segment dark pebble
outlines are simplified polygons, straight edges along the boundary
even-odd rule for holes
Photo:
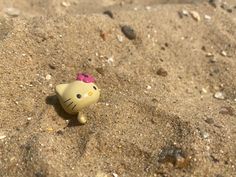
[[[54,70],[55,69],[57,68],[53,65],[51,63],[50,65],[49,63],[49,67]]]
[[[226,107],[221,107],[221,110],[219,112],[220,114],[233,116],[234,114],[234,109],[232,107],[224,106]]]
[[[213,162],[218,163],[219,161],[214,155],[210,155],[211,158]]]
[[[108,10],[107,10],[102,13],[108,16],[113,19],[114,19],[114,15],[113,15],[112,11]]]
[[[205,122],[209,124],[213,124],[214,123],[214,119],[212,118],[209,118],[205,119]]]
[[[105,75],[105,72],[103,68],[96,68],[96,71],[103,76]]]
[[[36,177],[46,177],[45,173],[41,171],[37,172],[35,174]]]
[[[159,162],[162,163],[169,163],[173,164],[176,168],[184,168],[188,167],[190,163],[190,159],[188,155],[181,149],[173,146],[169,147],[165,147],[162,151],[159,156]]]
[[[156,73],[156,74],[160,76],[165,77],[169,74],[168,73],[164,68],[159,68]]]
[[[204,46],[202,46],[202,50],[205,51],[206,51],[206,47]]]
[[[122,26],[121,29],[124,34],[128,39],[132,40],[136,39],[136,34],[134,30],[134,28],[133,30],[130,26],[124,25],[126,26]]]
[[[209,2],[213,7],[218,8],[216,7],[220,6],[221,2],[221,0],[209,0]]]
[[[229,8],[230,9],[227,9],[228,14],[229,13],[232,13],[233,11],[233,10]]]

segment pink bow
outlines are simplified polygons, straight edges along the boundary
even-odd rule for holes
[[[85,74],[86,73],[78,73],[77,76],[76,80],[82,81],[86,83],[94,83],[95,82],[95,78],[93,76]]]

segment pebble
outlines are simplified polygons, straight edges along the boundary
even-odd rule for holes
[[[211,54],[210,52],[205,55],[208,57],[213,57],[214,56],[212,52]]]
[[[207,15],[206,15],[203,17],[207,20],[211,20],[211,16]]]
[[[217,59],[216,58],[212,58],[209,60],[212,64],[213,63],[217,62]]]
[[[194,20],[199,21],[201,20],[201,18],[198,12],[194,11],[191,11],[190,13]]]
[[[71,3],[67,2],[64,1],[60,4],[65,7],[69,7],[71,5],[69,4]]]
[[[12,7],[8,8],[5,8],[4,11],[7,15],[14,17],[16,17],[20,15],[20,10]]]
[[[151,88],[151,86],[149,84],[146,88],[148,89],[146,90],[150,90]]]
[[[202,93],[207,93],[207,90],[204,88],[201,89]]]
[[[113,177],[118,177],[118,174],[114,173],[112,173]]]
[[[223,49],[223,52],[222,50],[220,54],[223,56],[227,56],[226,50],[225,52]]]
[[[165,77],[169,74],[168,73],[164,68],[159,68],[156,73],[156,74],[160,76]]]
[[[220,6],[220,7],[230,13],[232,13],[232,10],[230,6],[225,2]]]
[[[47,74],[45,78],[47,79],[45,80],[51,80],[52,76],[49,74]]]
[[[49,67],[54,70],[57,68],[52,64],[49,64]]]
[[[99,67],[100,68],[96,68],[96,71],[103,76],[105,75],[105,72],[103,68]]]
[[[119,42],[123,42],[123,38],[124,40],[123,36],[119,35],[117,35],[117,38]]]
[[[205,132],[206,131],[202,131],[200,132],[203,139],[207,139],[209,137],[209,133]]]
[[[209,124],[213,124],[214,123],[214,119],[212,118],[209,118],[205,119],[205,122]]]
[[[189,16],[189,12],[187,10],[183,10],[179,12],[180,19],[181,18],[183,18],[185,16]]]
[[[175,147],[167,147],[163,149],[159,156],[159,162],[162,163],[171,163],[177,168],[186,168],[190,163],[190,158],[182,149]]]
[[[225,99],[224,94],[225,93],[219,91],[214,94],[214,98],[218,99],[223,100]]]
[[[6,135],[0,135],[0,140],[6,138]]]
[[[228,106],[224,106],[223,108],[222,106],[219,112],[220,114],[233,116],[234,114],[234,109],[232,107]]]
[[[108,10],[107,10],[102,13],[108,16],[113,19],[114,19],[114,15],[113,15],[112,11]]]
[[[219,7],[222,2],[222,0],[209,0],[209,2],[212,6],[216,8]]]
[[[133,28],[127,25],[125,25],[121,27],[121,29],[124,34],[128,39],[132,40],[136,39],[136,33]]]
[[[108,58],[107,61],[110,65],[111,64],[115,61],[114,60],[113,56],[112,56]]]

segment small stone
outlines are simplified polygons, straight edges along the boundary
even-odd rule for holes
[[[212,58],[209,60],[212,64],[213,63],[217,62],[217,59],[216,58]]]
[[[234,114],[234,109],[232,107],[228,106],[224,106],[223,108],[222,106],[219,112],[220,114],[233,116]]]
[[[117,35],[117,38],[119,42],[123,42],[123,36],[119,35]]]
[[[190,13],[193,19],[197,21],[200,21],[201,19],[201,18],[198,12],[194,11],[191,11]]]
[[[51,64],[47,65],[52,69],[55,70],[57,68],[53,65]]]
[[[46,177],[46,174],[42,171],[37,171],[39,172],[35,172],[35,177]]]
[[[6,138],[6,135],[0,135],[0,140]]]
[[[29,122],[32,118],[33,117],[28,117],[27,119]]]
[[[212,118],[207,118],[206,117],[205,122],[209,124],[213,124],[214,123],[214,119]]]
[[[113,56],[112,56],[108,58],[107,61],[110,65],[111,64],[114,62]]]
[[[207,90],[204,88],[202,88],[201,92],[202,90],[202,93],[207,93]]]
[[[71,4],[68,2],[63,1],[61,4],[61,5],[65,7],[69,7]]]
[[[105,75],[104,69],[102,68],[96,68],[96,71],[103,76]]]
[[[59,130],[55,132],[59,135],[63,135],[63,131],[61,130]]]
[[[160,76],[165,77],[169,74],[168,73],[164,68],[159,68],[156,73],[156,74]]]
[[[20,10],[12,7],[8,8],[5,8],[4,11],[7,15],[14,17],[16,17],[20,15]]]
[[[151,86],[149,84],[147,87],[147,90],[150,90],[151,88]]]
[[[202,131],[200,132],[203,139],[207,139],[209,137],[209,133],[205,132],[206,131]]]
[[[224,93],[219,91],[214,94],[214,98],[222,100],[226,99],[225,98]]]
[[[219,7],[222,2],[222,0],[209,0],[209,2],[212,6],[216,8]]]
[[[121,27],[121,29],[124,34],[128,39],[132,40],[136,39],[136,34],[133,28],[132,28],[129,26],[125,25]]]
[[[113,177],[118,177],[118,174],[114,173],[112,173]]]
[[[185,16],[189,16],[189,12],[187,10],[183,10],[179,12],[180,19],[181,18],[183,18]]]
[[[227,55],[226,51],[222,50],[224,51],[221,51],[221,55],[223,56],[227,56]]]
[[[108,16],[113,19],[114,19],[114,17],[112,12],[113,11],[107,10],[103,12],[103,14]]]
[[[208,57],[212,57],[215,56],[211,53],[209,52],[205,55]]]
[[[228,13],[232,13],[233,11],[233,9],[229,8],[226,10]]]
[[[176,168],[186,168],[190,163],[190,158],[182,149],[175,147],[167,147],[163,149],[159,156],[159,162],[162,163],[169,163],[173,164]]]
[[[52,130],[53,132],[53,128],[51,127],[47,128],[47,130],[51,132]]]
[[[207,20],[211,20],[211,17],[208,15],[206,15],[203,17]]]
[[[232,10],[230,6],[229,7],[229,3],[228,5],[225,1],[220,7],[230,13],[232,13]]]
[[[45,78],[47,79],[45,80],[51,80],[52,76],[49,74],[47,74]]]

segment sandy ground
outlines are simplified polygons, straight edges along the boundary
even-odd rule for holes
[[[181,176],[212,177],[229,177],[236,176],[236,39],[236,2],[229,0],[227,4],[219,3],[214,7],[206,1],[187,3],[178,3],[178,1],[136,0],[115,1],[109,0],[70,0],[63,2],[59,0],[0,0],[0,7],[0,108],[0,176],[15,177],[25,176],[31,177],[129,177]],[[80,126],[73,117],[65,113],[59,105],[54,89],[57,84],[73,81],[78,71],[86,72],[95,76],[102,91],[100,101],[84,110],[89,119],[86,125]],[[132,41],[124,35],[121,29],[123,25],[129,25],[136,32],[136,38]],[[109,9],[113,15],[113,19],[102,13]]]

